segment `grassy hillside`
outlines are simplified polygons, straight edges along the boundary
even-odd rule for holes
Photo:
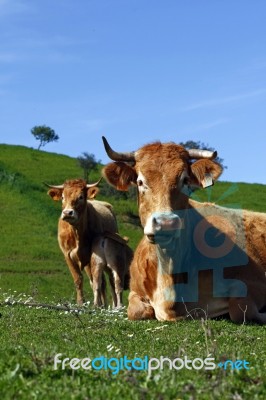
[[[16,290],[29,292],[31,290],[39,291],[42,296],[46,291],[46,285],[49,285],[52,296],[58,295],[58,284],[62,284],[62,293],[73,293],[72,283],[68,271],[57,243],[57,223],[61,207],[61,203],[53,202],[46,193],[47,189],[43,183],[59,184],[68,179],[82,177],[82,171],[77,165],[76,159],[64,155],[54,154],[21,146],[0,145],[0,195],[1,221],[0,232],[1,238],[0,259],[0,270],[1,274],[0,283],[2,289],[6,290],[11,287]],[[266,185],[233,184],[219,181],[215,186],[201,191],[197,191],[193,194],[193,198],[205,201],[213,201],[222,205],[229,205],[261,211],[266,211]],[[120,233],[129,237],[131,246],[135,248],[142,235],[142,230],[139,225],[136,201],[112,198],[100,195],[99,199],[109,201],[113,204],[118,220]],[[97,170],[91,174],[90,181],[97,181],[101,175],[101,165]],[[62,274],[68,277],[62,281],[57,277]],[[99,187],[107,184],[103,181]],[[13,274],[17,274],[15,281]],[[26,280],[24,274],[28,275]]]
[[[187,321],[163,324],[157,321],[146,321],[128,322],[125,311],[95,310],[89,305],[80,314],[55,310],[29,308],[13,303],[22,299],[52,304],[67,304],[75,302],[73,282],[57,244],[57,223],[62,205],[51,200],[43,183],[60,184],[66,179],[81,177],[82,172],[73,158],[17,146],[0,145],[0,206],[1,214],[0,235],[1,239],[0,254],[0,387],[1,399],[74,399],[158,399],[162,400],[181,399],[194,400],[225,399],[264,399],[266,391],[265,370],[266,366],[265,345],[265,328],[255,325],[239,326],[225,320],[215,321]],[[54,355],[62,352],[62,357],[124,357],[168,357],[172,360],[178,357],[199,358],[214,357],[217,363],[229,359],[244,359],[250,363],[250,370],[225,370],[218,367],[214,370],[170,370],[166,367],[162,370],[155,370],[149,376],[146,371],[124,370],[115,375],[110,370],[53,370]],[[262,211],[266,211],[266,185],[233,184],[222,182],[211,188],[193,193],[193,198],[205,201],[212,201],[222,205]],[[99,196],[113,204],[118,217],[120,233],[130,238],[130,244],[134,249],[142,234],[137,217],[136,201]],[[88,300],[93,299],[88,282],[85,278],[85,292]],[[100,169],[92,174],[91,181],[98,181],[100,174]]]
[[[57,242],[57,222],[60,214],[61,206],[60,202],[53,202],[47,194],[47,187],[42,183],[61,184],[67,179],[82,177],[83,171],[78,167],[75,159],[62,155],[49,153],[19,146],[0,145],[0,196],[1,220],[0,232],[1,238],[0,259],[0,286],[4,290],[11,288],[28,293],[33,291],[38,292],[40,297],[46,293],[49,286],[51,296],[58,296],[58,284],[63,286],[61,296],[68,292],[74,296],[73,285]],[[129,216],[137,212],[135,202],[117,201],[118,221],[121,234],[129,236],[131,246],[135,246],[141,236],[141,228],[129,222]],[[90,181],[97,181],[101,175],[100,165],[98,170],[91,174]],[[63,275],[68,277],[62,280],[58,277]],[[110,200],[99,195],[99,199]]]
[[[209,201],[213,202],[222,206],[235,208],[246,209],[261,212],[266,212],[266,185],[256,184],[239,183],[221,182],[218,181],[215,185],[204,190],[199,190],[195,192],[192,196],[195,200],[204,201]]]

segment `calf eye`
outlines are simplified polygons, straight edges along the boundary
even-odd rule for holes
[[[190,181],[189,183],[189,178],[187,177],[185,177],[183,181],[183,185],[189,185]]]
[[[143,186],[143,181],[142,180],[138,180],[137,182],[138,186]]]

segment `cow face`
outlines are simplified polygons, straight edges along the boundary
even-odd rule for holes
[[[144,232],[150,242],[154,243],[155,233],[157,238],[161,233],[165,238],[165,233],[174,231],[178,232],[182,226],[182,222],[178,214],[178,210],[182,210],[188,207],[188,199],[192,186],[206,187],[219,177],[222,171],[221,166],[209,159],[203,158],[193,162],[188,151],[181,146],[171,143],[165,144],[155,143],[144,146],[134,153],[134,160],[130,155],[136,165],[130,166],[127,161],[120,161],[109,164],[103,169],[103,173],[108,182],[114,186],[119,190],[127,190],[131,184],[136,185],[138,190],[138,197],[139,213]],[[201,151],[201,155],[206,155],[210,157],[209,153]],[[113,152],[111,155],[114,160],[113,153],[120,155],[122,154]]]
[[[62,200],[62,208],[61,219],[73,225],[77,225],[81,218],[83,214],[87,204],[87,199],[91,199],[95,197],[98,192],[98,188],[92,186],[98,184],[87,185],[84,180],[79,179],[77,180],[72,180],[66,181],[63,185],[59,186],[52,187],[48,192],[49,196],[55,201]]]

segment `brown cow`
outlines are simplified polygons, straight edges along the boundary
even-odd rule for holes
[[[139,319],[178,320],[188,317],[215,317],[228,314],[234,322],[253,321],[262,324],[266,324],[266,214],[249,211],[226,208],[207,203],[200,203],[190,199],[191,185],[206,187],[213,184],[222,172],[220,165],[212,161],[218,154],[204,150],[186,150],[182,146],[171,143],[162,144],[158,142],[144,146],[134,153],[118,153],[112,150],[105,138],[103,138],[106,151],[111,159],[115,161],[104,168],[103,173],[107,180],[119,190],[127,190],[131,184],[137,185],[139,213],[145,235],[138,246],[130,270],[131,279],[128,312],[129,319]]]
[[[77,303],[82,304],[84,299],[83,292],[83,280],[82,271],[84,268],[90,280],[94,295],[94,305],[98,306],[106,305],[105,283],[103,271],[108,272],[114,308],[122,306],[122,293],[128,273],[128,267],[133,256],[132,252],[125,241],[118,234],[117,222],[110,204],[106,202],[94,200],[94,198],[98,192],[97,183],[88,185],[84,180],[78,179],[76,180],[68,180],[63,185],[53,186],[49,185],[50,189],[48,193],[53,200],[62,200],[62,212],[58,224],[58,241],[74,281],[77,293]]]

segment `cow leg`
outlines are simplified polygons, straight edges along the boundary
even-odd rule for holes
[[[261,313],[252,299],[242,298],[233,298],[229,300],[229,311],[230,317],[232,321],[238,323],[251,322],[255,322],[261,324],[266,324],[266,313]]]
[[[153,307],[147,302],[143,300],[142,299],[136,292],[131,291],[129,295],[129,303],[127,311],[128,317],[131,320],[140,320],[151,319],[155,319],[155,313]]]
[[[80,270],[79,266],[72,262],[72,261],[69,257],[65,257],[65,258],[71,274],[73,278],[75,287],[76,289],[77,300],[76,300],[78,305],[82,305],[84,300],[83,289],[83,276]]]

